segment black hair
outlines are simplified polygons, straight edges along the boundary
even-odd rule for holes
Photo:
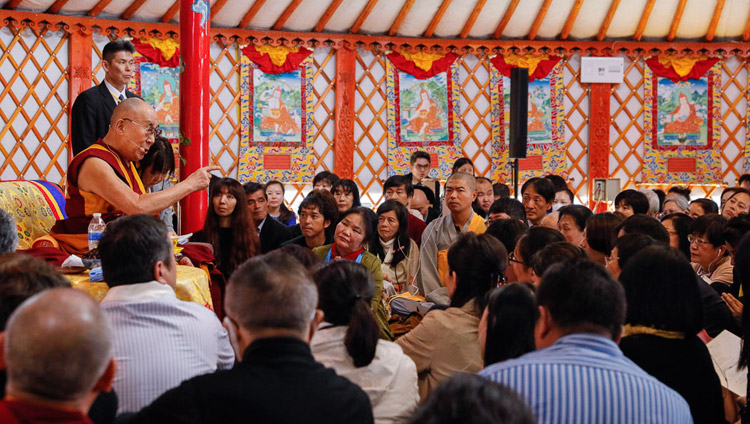
[[[690,202],[691,198],[691,190],[689,187],[685,186],[673,186],[668,189],[667,194],[674,193],[683,197],[689,202]]]
[[[262,191],[264,198],[267,200],[268,197],[265,191],[265,187],[261,184],[256,182],[251,181],[243,184],[243,188],[246,195],[250,195],[255,193],[258,191]]]
[[[510,197],[510,190],[508,186],[506,184],[502,183],[494,183],[493,186],[493,195],[499,199],[501,198],[505,198]]]
[[[508,197],[501,198],[493,202],[489,210],[488,214],[505,213],[512,219],[526,222],[526,212],[522,203],[515,199]]]
[[[102,51],[102,58],[104,61],[111,62],[116,53],[122,51],[126,51],[135,54],[136,50],[134,46],[131,42],[124,39],[116,39],[118,40],[111,41],[105,45]]]
[[[339,223],[348,216],[353,214],[357,214],[361,216],[363,225],[365,226],[365,233],[363,241],[364,246],[367,247],[369,243],[373,240],[377,233],[377,215],[371,209],[360,206],[355,206],[344,212],[340,215]]]
[[[556,264],[548,269],[543,276],[537,291],[537,303],[548,310],[552,320],[564,333],[607,331],[613,340],[619,338],[626,313],[625,295],[622,285],[613,279],[608,271],[600,264],[587,260],[576,260]],[[695,276],[691,281],[695,282]]]
[[[340,178],[335,174],[329,171],[322,171],[315,175],[312,183],[314,187],[318,183],[323,181],[328,182],[332,187]]]
[[[735,266],[734,270],[744,293],[750,293],[750,235],[745,235],[741,240],[735,254]],[[738,368],[746,368],[750,363],[750,306],[743,309],[740,328],[742,329],[742,346],[738,363]]]
[[[538,315],[535,296],[535,287],[531,284],[523,283],[505,284],[499,288],[491,290],[488,294],[487,307],[486,338],[484,356],[484,366],[518,357],[535,349],[535,343],[534,330]]]
[[[334,183],[331,189],[331,193],[334,194],[340,190],[344,193],[351,193],[353,197],[353,202],[352,207],[357,207],[361,206],[360,199],[360,194],[357,185],[353,180],[349,179],[340,179],[335,183]]]
[[[573,192],[569,189],[567,188],[563,188],[565,189],[556,190],[555,194],[557,194],[559,192],[564,192],[569,197],[571,204],[574,202],[574,196]]]
[[[427,199],[429,204],[432,205],[435,203],[435,195],[432,189],[429,188],[420,184],[421,185],[412,185],[413,190],[418,190],[422,191]]]
[[[487,229],[486,233],[491,235],[498,239],[504,246],[507,252],[512,252],[515,248],[517,240],[530,228],[527,225],[515,219],[503,219],[492,222]]]
[[[40,258],[36,258],[23,253],[10,252],[0,256],[0,300],[0,332],[4,331],[8,320],[17,307],[29,298],[45,290],[60,287],[71,287],[71,283],[52,266]]]
[[[318,212],[323,215],[324,221],[328,220],[330,223],[329,227],[325,229],[326,239],[327,239],[333,234],[335,226],[338,221],[338,211],[335,200],[330,192],[326,190],[312,190],[302,201],[298,209],[298,213],[301,217],[303,209],[310,209],[317,208]]]
[[[620,205],[620,203],[631,207],[635,215],[636,214],[644,214],[648,213],[650,205],[646,195],[636,190],[628,189],[617,194],[615,201],[615,206]]]
[[[384,182],[383,189],[384,193],[388,188],[398,188],[396,187],[404,186],[406,193],[408,197],[413,197],[414,189],[411,178],[405,175],[395,175],[390,177]]]
[[[574,245],[566,241],[557,241],[547,245],[532,255],[527,264],[533,269],[535,274],[540,277],[544,274],[549,267],[556,263],[564,262],[577,259],[587,259],[587,254],[583,248]]]
[[[397,201],[391,199],[384,202],[377,210],[378,219],[383,214],[391,211],[395,213],[398,221],[399,227],[396,237],[396,244],[394,244],[393,257],[390,264],[394,269],[399,263],[407,258],[410,252],[410,246],[411,242],[408,232],[408,212],[405,206]],[[382,262],[385,257],[385,252],[379,240],[379,237],[373,237],[370,243],[369,251],[377,256]]]
[[[622,217],[610,212],[605,212],[591,215],[586,223],[586,242],[591,249],[606,255],[610,255],[618,234],[618,226],[623,222]]]
[[[727,223],[727,219],[720,215],[716,214],[707,214],[695,219],[691,228],[691,234],[697,235],[700,237],[706,237],[710,244],[717,248],[725,244],[726,240],[724,232]]]
[[[700,198],[694,200],[689,203],[691,204],[696,203],[701,207],[705,214],[719,214],[719,208],[715,201],[709,198]]]
[[[725,201],[732,197],[735,193],[741,189],[740,187],[727,187],[727,188],[723,190],[721,195],[720,196],[721,203],[720,207],[723,211],[723,207],[725,206]],[[724,199],[724,195],[728,193],[732,195],[726,198],[726,200]]]
[[[285,225],[295,216],[293,212],[286,206],[283,196],[285,192],[284,184],[279,181],[273,180],[268,182],[264,186],[264,190],[268,190],[268,187],[272,185],[277,185],[281,187],[282,193],[282,200],[279,207],[280,212],[278,220]]]
[[[704,309],[699,289],[696,283],[695,273],[687,259],[681,254],[666,246],[651,246],[644,249],[633,257],[623,269],[619,279],[625,290],[627,305],[626,323],[632,325],[640,325],[668,331],[682,332],[688,335],[696,335],[703,327]]]
[[[618,250],[618,257],[617,259],[620,270],[624,269],[630,259],[646,247],[659,244],[655,239],[645,234],[637,233],[632,234],[627,234],[617,239],[615,246]]]
[[[626,234],[630,234],[639,233],[648,235],[652,237],[657,241],[668,246],[670,241],[668,232],[667,231],[658,219],[642,214],[637,214],[627,218],[618,226],[616,230],[619,233],[621,229]]]
[[[674,213],[666,216],[661,219],[661,222],[670,221],[679,239],[679,246],[678,250],[685,254],[687,259],[690,259],[690,244],[687,236],[690,234],[690,229],[695,219],[684,213]]]
[[[516,258],[524,263],[527,268],[532,268],[531,260],[534,254],[541,250],[546,246],[552,243],[566,241],[563,235],[557,230],[550,228],[539,226],[531,227],[531,228],[517,240],[517,247],[520,254],[521,258]]]
[[[526,404],[515,392],[505,386],[474,374],[457,373],[446,380],[428,395],[426,401],[414,412],[407,424],[461,424],[465,423],[480,424],[534,424],[536,420]]]
[[[309,248],[303,247],[297,244],[291,243],[283,246],[277,249],[279,251],[294,258],[308,270],[308,271],[316,269],[316,267],[322,263],[322,258],[314,253]]]
[[[146,170],[150,169],[152,173],[157,173],[170,175],[174,174],[175,168],[175,161],[173,148],[170,142],[163,134],[161,128],[156,131],[154,144],[152,145],[144,156],[139,162],[139,171],[141,174]]]
[[[474,165],[470,158],[462,157],[458,159],[457,159],[454,164],[452,168],[452,173],[456,173],[458,169],[464,165],[469,164],[472,166],[473,171],[471,175],[474,175],[475,171]]]
[[[447,257],[449,270],[456,273],[456,287],[450,302],[450,307],[462,307],[471,300],[475,300],[475,315],[481,316],[486,305],[486,295],[489,290],[498,286],[504,279],[507,262],[507,252],[501,242],[492,236],[484,234],[478,235],[468,232],[460,235],[458,239],[448,250]]]
[[[743,174],[739,177],[738,181],[738,185],[741,185],[746,182],[750,182],[750,174]]]
[[[663,209],[667,194],[662,190],[658,188],[653,188],[655,189],[650,189],[657,195],[659,202],[659,211],[660,213]]]
[[[374,291],[374,283],[370,272],[362,265],[353,261],[343,260],[335,260],[325,264],[314,273],[313,277],[318,289],[318,308],[323,311],[325,321],[334,325],[348,325],[343,343],[356,368],[368,366],[375,356],[379,335],[379,328],[370,306]]]
[[[735,249],[737,248],[742,237],[750,232],[750,215],[745,214],[741,214],[731,218],[727,221],[724,231],[724,237],[727,243]]]
[[[567,205],[559,208],[559,213],[558,222],[566,215],[571,217],[574,221],[580,232],[586,228],[586,223],[589,218],[593,215],[592,211],[586,207],[582,205]]]
[[[554,189],[555,187],[555,192],[565,190],[569,190],[567,183],[564,178],[558,175],[552,174],[544,175],[544,179],[546,179],[553,183]]]
[[[554,185],[551,179],[534,177],[528,180],[523,184],[521,192],[522,196],[529,187],[533,187],[536,192],[544,198],[547,203],[550,203],[554,201],[555,194],[556,190]]]
[[[410,165],[414,165],[417,160],[420,159],[425,159],[431,162],[431,158],[429,154],[425,151],[417,150],[412,153],[410,159]]]
[[[119,218],[109,223],[103,233],[99,242],[98,249],[102,264],[103,277],[110,287],[122,285],[141,283],[154,280],[154,268],[157,262],[161,261],[167,266],[172,265],[172,244],[169,240],[165,224],[156,217],[151,215],[138,214]]]

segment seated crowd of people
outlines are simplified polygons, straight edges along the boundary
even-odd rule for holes
[[[459,158],[444,184],[430,177],[431,156],[425,151],[412,152],[410,174],[390,176],[383,184],[384,198],[375,210],[362,206],[357,183],[326,171],[316,174],[310,191],[294,211],[285,204],[283,182],[245,182],[212,176],[213,167],[202,167],[173,185],[164,182],[175,170],[174,151],[159,130],[154,108],[111,84],[118,68],[124,82],[128,64],[114,65],[129,49],[124,43],[117,52],[106,46],[107,80],[100,90],[114,98],[109,124],[82,144],[67,173],[66,217],[30,250],[17,253],[17,229],[11,213],[0,210],[0,336],[2,341],[0,423],[228,423],[249,421],[275,423],[719,423],[746,420],[746,393],[733,393],[723,386],[705,344],[725,331],[749,340],[750,314],[742,305],[750,286],[750,174],[722,193],[720,206],[709,198],[692,199],[690,188],[623,190],[615,199],[613,212],[596,212],[578,203],[563,177],[552,175],[526,180],[517,199],[506,185],[476,176],[472,160]],[[100,303],[78,290],[34,249],[51,249],[63,256],[88,254],[93,239],[108,290]],[[204,225],[177,256],[170,238],[176,227],[170,206],[187,195],[207,189],[208,202]],[[176,298],[178,264],[208,270],[213,309]],[[108,224],[97,243],[86,231],[95,212]],[[750,345],[742,345],[737,366],[744,370],[750,361]]]

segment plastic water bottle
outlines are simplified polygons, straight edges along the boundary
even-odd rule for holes
[[[105,229],[106,225],[104,221],[101,217],[101,213],[94,213],[93,218],[90,223],[88,227],[88,247],[90,251],[97,248],[100,239],[102,234]]]

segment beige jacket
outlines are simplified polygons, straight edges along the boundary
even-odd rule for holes
[[[710,269],[703,269],[698,263],[691,263],[692,267],[700,277],[710,284],[715,283],[721,283],[730,286],[733,284],[733,266],[729,255],[723,257]]]
[[[419,393],[423,402],[427,395],[443,381],[457,372],[476,373],[482,369],[483,362],[478,343],[478,325],[481,317],[474,314],[475,303],[472,299],[460,308],[450,308],[446,310],[435,310],[428,313],[417,327],[396,341],[407,355],[415,362],[419,376]]]

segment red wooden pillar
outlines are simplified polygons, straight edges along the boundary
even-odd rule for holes
[[[82,92],[91,87],[92,81],[92,48],[93,42],[91,32],[85,33],[79,30],[75,30],[70,33],[69,46],[69,87],[68,118],[69,116],[68,129],[69,138],[68,145],[68,164],[73,158],[72,143],[70,139],[71,129],[72,107],[78,95]]]
[[[208,0],[180,0],[180,53],[184,68],[180,76],[180,130],[186,141],[180,144],[180,153],[185,162],[181,164],[180,177],[182,181],[196,170],[209,164],[209,84],[210,60],[209,47],[210,43],[209,32],[210,28],[209,5]],[[207,209],[207,192],[203,190],[191,194],[181,201],[181,234],[194,232],[202,228]]]
[[[607,83],[590,83],[589,150],[589,182],[588,187],[589,207],[593,209],[595,205],[593,198],[593,182],[595,178],[609,178],[610,124],[611,117],[610,108],[611,84]],[[600,205],[606,207],[606,203]],[[595,213],[600,211],[594,210]]]
[[[354,103],[356,84],[355,72],[356,68],[356,50],[343,47],[336,52],[336,80],[335,84],[336,92],[335,115],[334,162],[334,172],[341,178],[353,179],[354,173],[353,167],[354,149],[354,115],[355,107]]]

